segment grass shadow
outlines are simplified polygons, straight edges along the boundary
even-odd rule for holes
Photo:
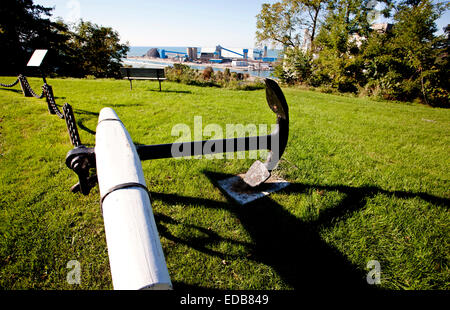
[[[95,136],[96,135],[96,131],[90,129],[85,126],[84,125],[82,120],[77,120],[79,121],[76,121],[78,127],[82,130],[90,134]]]
[[[190,230],[195,230],[199,232],[201,237],[189,238],[186,239],[175,236],[168,231],[163,223],[166,224],[179,225],[182,223],[173,219],[168,216],[161,214],[155,214],[155,221],[161,225],[158,228],[158,232],[166,238],[176,243],[186,245],[196,250],[212,256],[220,257],[222,259],[229,258],[227,259],[239,258],[235,256],[230,255],[209,249],[204,246],[207,244],[213,244],[222,241],[238,245],[243,245],[247,247],[251,246],[250,244],[233,240],[228,238],[224,238],[220,237],[217,233],[209,229],[194,225],[191,225],[183,223],[183,225],[187,226]],[[158,194],[153,193],[152,195],[158,196]]]
[[[182,204],[199,206],[216,209],[225,209],[233,213],[249,234],[253,241],[252,245],[247,245],[248,251],[247,258],[272,267],[285,282],[295,289],[305,289],[342,288],[357,289],[368,288],[364,276],[339,253],[324,243],[316,231],[308,224],[301,221],[281,206],[268,198],[264,198],[244,206],[237,205],[232,202],[228,203],[192,197],[183,197],[173,194],[166,194],[152,193],[152,197],[170,204]],[[182,240],[183,244],[186,244],[197,250],[209,255],[216,255],[222,259],[229,258],[226,253],[213,253],[206,247],[210,244],[216,244],[223,240],[217,233],[211,234],[201,240]],[[161,216],[156,216],[160,235],[176,242],[172,236],[167,234],[163,226],[166,219],[161,220]],[[219,180],[230,176],[205,171],[206,176],[214,183]]]
[[[155,92],[160,93],[160,92],[163,93],[171,93],[188,94],[192,94],[192,92],[191,91],[179,90],[164,90],[164,89],[160,91],[158,90],[160,89],[148,89],[147,91]]]
[[[99,112],[94,112],[85,110],[77,109],[73,109],[74,114],[77,115],[75,114],[85,115],[89,115],[98,117],[99,116]]]
[[[144,105],[140,103],[136,103],[134,104],[109,104],[108,106],[115,108],[122,107],[139,107]]]
[[[294,183],[281,191],[285,193],[303,193],[310,189],[334,191],[338,191],[345,194],[345,198],[332,208],[324,210],[316,220],[306,222],[293,215],[281,205],[267,197],[255,201],[244,206],[239,205],[230,199],[228,203],[193,197],[185,197],[174,194],[152,193],[152,197],[169,204],[182,204],[214,209],[226,209],[234,215],[244,227],[253,241],[251,244],[243,244],[248,250],[247,258],[272,267],[285,282],[295,289],[320,290],[324,289],[361,291],[374,290],[378,292],[378,288],[367,284],[366,277],[366,272],[359,269],[350,262],[336,249],[331,247],[321,239],[319,233],[320,227],[332,225],[334,219],[350,216],[354,212],[364,208],[366,204],[366,198],[381,193],[393,195],[406,198],[419,197],[435,204],[448,206],[450,199],[440,198],[424,193],[413,193],[398,191],[386,191],[376,187],[325,186],[318,185]],[[211,250],[208,245],[216,244],[223,241],[228,242],[236,242],[222,237],[217,233],[200,227],[190,227],[201,231],[203,238],[183,239],[172,235],[164,228],[165,223],[180,224],[166,215],[155,215],[160,235],[170,240],[187,245],[198,251],[225,259],[234,259],[230,255]],[[218,181],[232,176],[226,174],[204,171],[209,180],[217,186]]]
[[[331,186],[324,185],[304,184],[294,183],[280,191],[282,193],[299,193],[306,192],[312,189],[319,191],[336,191],[345,194],[345,198],[336,206],[322,210],[319,218],[311,223],[317,226],[320,225],[328,225],[333,219],[340,218],[344,218],[350,216],[352,212],[357,211],[365,207],[367,198],[371,198],[379,194],[405,199],[409,199],[418,197],[432,204],[448,209],[450,203],[450,199],[434,196],[427,193],[419,192],[416,193],[403,191],[389,191],[373,186],[369,186],[353,187],[341,185]]]
[[[7,88],[0,88],[0,90],[4,91],[4,90],[17,93],[23,93],[22,90]]]

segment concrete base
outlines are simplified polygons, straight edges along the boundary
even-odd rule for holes
[[[247,185],[243,180],[245,174],[241,174],[217,182],[220,188],[224,190],[225,193],[239,204],[244,205],[249,203],[255,200],[266,196],[273,192],[280,190],[288,186],[290,183],[280,178],[274,176],[270,176],[265,182],[258,186],[253,188]]]

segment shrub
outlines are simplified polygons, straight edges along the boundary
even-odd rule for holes
[[[224,79],[225,81],[229,81],[231,77],[231,73],[229,68],[225,68],[224,72],[223,76],[224,74]]]
[[[298,48],[290,48],[285,50],[283,56],[281,57],[282,61],[279,61],[276,65],[274,69],[274,76],[278,77],[282,83],[289,84],[291,85],[300,83],[303,84],[308,83],[308,79],[310,78],[312,70],[312,58],[310,54],[304,52]]]
[[[241,73],[231,72],[229,68],[225,68],[224,72],[220,71],[214,72],[213,67],[207,67],[201,71],[192,68],[183,64],[174,64],[173,67],[165,67],[165,73],[167,80],[184,84],[191,85],[209,87],[224,87],[237,90],[253,90],[266,88],[263,82],[253,82],[247,81],[250,77],[250,75]]]
[[[206,67],[203,71],[202,76],[204,80],[209,80],[213,77],[214,71],[212,67]]]

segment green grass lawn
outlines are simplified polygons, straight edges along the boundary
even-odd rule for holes
[[[164,159],[142,162],[147,185],[151,192],[153,210],[174,288],[248,289],[371,288],[366,281],[368,260],[378,260],[381,267],[381,284],[375,287],[386,289],[449,289],[450,182],[450,111],[413,104],[375,101],[286,88],[284,92],[290,109],[290,135],[288,145],[276,173],[292,183],[288,188],[248,205],[240,206],[228,200],[215,185],[216,181],[231,175],[246,172],[254,159]],[[68,190],[78,179],[65,165],[64,159],[71,146],[64,121],[48,113],[45,99],[25,98],[17,87],[0,89],[0,289],[112,289],[107,249],[97,187],[86,197]],[[66,102],[72,104],[83,144],[94,147],[98,113],[104,107],[114,108],[136,144],[172,143],[171,129],[175,124],[186,123],[193,129],[194,116],[203,116],[203,126],[210,124],[272,124],[276,120],[266,103],[264,90],[244,91],[197,87],[165,82],[160,93],[157,82],[136,81],[131,92],[127,81],[109,80],[49,79],[59,106]],[[67,284],[67,262],[77,259],[81,265],[81,285]],[[30,83],[36,91],[43,84],[39,78],[29,78]],[[8,83],[15,78],[2,77],[1,82]]]

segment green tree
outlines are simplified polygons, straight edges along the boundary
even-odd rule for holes
[[[435,22],[447,7],[441,4],[434,4],[429,0],[424,1],[404,1],[398,4],[395,10],[394,19],[395,23],[391,32],[381,34],[376,32],[371,33],[364,51],[365,73],[368,81],[366,88],[369,94],[379,96],[385,99],[405,100],[412,100],[419,98],[425,103],[432,105],[448,105],[449,93],[448,60],[449,41],[447,36],[435,36],[436,28]]]
[[[314,81],[314,85],[325,84],[344,92],[356,92],[360,86],[365,84],[363,69],[363,60],[361,57],[361,53],[365,46],[367,37],[370,27],[368,16],[371,10],[367,0],[336,0],[329,2],[326,17],[316,41],[318,52],[314,73],[315,77]]]
[[[293,84],[300,83],[305,84],[309,83],[312,67],[312,54],[306,51],[299,48],[285,48],[283,55],[283,59],[275,66],[274,75],[281,80],[281,82],[288,84]]]
[[[385,99],[395,99],[399,90],[401,76],[398,72],[403,71],[403,59],[394,53],[391,47],[392,36],[392,32],[383,33],[373,32],[369,36],[366,46],[363,52],[364,64],[364,72],[367,82],[365,86],[368,95],[379,97]]]
[[[282,59],[275,67],[274,76],[278,77],[282,82],[290,84],[299,83],[305,83],[311,71],[312,51],[315,50],[314,44],[321,17],[327,1],[321,0],[285,0],[270,4],[263,4],[260,14],[257,15],[257,28],[256,37],[258,43],[270,43],[275,46],[280,44],[283,48]]]
[[[412,99],[420,95],[424,102],[428,104],[433,104],[433,93],[439,85],[436,85],[436,79],[443,70],[449,70],[439,66],[439,57],[445,62],[448,56],[443,56],[446,48],[448,52],[448,40],[445,40],[444,36],[435,37],[436,27],[436,21],[449,6],[449,4],[438,3],[436,4],[429,0],[408,0],[399,4],[396,12],[394,16],[395,23],[393,29],[392,53],[404,59],[401,73],[405,99]],[[447,97],[448,95],[448,85],[447,87]]]
[[[27,61],[35,49],[48,49],[48,53],[45,59],[46,70],[61,75],[79,77],[94,75],[98,77],[115,77],[119,75],[120,60],[130,48],[120,42],[118,33],[109,27],[102,27],[92,23],[81,21],[72,32],[62,20],[54,22],[49,19],[52,9],[38,5],[34,5],[32,0],[4,0],[0,6],[0,55],[2,62],[0,69],[0,74],[10,74],[15,75],[21,73],[29,75],[33,73],[30,69],[25,68]]]
[[[38,48],[46,49],[50,49],[45,61],[49,67],[60,67],[62,63],[58,55],[60,49],[64,49],[64,42],[68,38],[61,33],[67,30],[67,26],[61,23],[56,23],[49,20],[52,9],[38,5],[34,5],[32,0],[3,0],[0,6],[0,58],[2,61],[0,68],[0,74],[13,74],[24,73],[26,63],[34,50]]]
[[[309,40],[313,43],[320,23],[321,14],[327,1],[323,0],[283,0],[272,4],[263,3],[260,13],[256,16],[257,20],[256,27],[257,27],[256,36],[257,43],[269,43],[274,46],[278,45],[284,47],[298,48],[304,44],[305,34],[306,29],[309,34]]]
[[[449,61],[450,49],[450,25],[445,26],[445,35],[439,37],[437,41],[435,53],[436,57],[429,74],[425,83],[428,97],[431,105],[432,105],[450,108],[450,65]]]
[[[70,42],[71,48],[79,62],[76,67],[77,71],[76,75],[82,76],[89,75],[93,75],[96,77],[119,77],[120,60],[129,50],[128,44],[120,44],[119,34],[110,27],[104,27],[90,22],[80,21],[72,35]]]
[[[303,2],[305,5],[305,11],[306,11],[310,18],[308,22],[308,30],[310,30],[311,36],[310,34],[311,46],[312,50],[314,50],[314,42],[316,37],[317,31],[320,25],[320,21],[321,13],[324,8],[327,1],[319,0],[304,0]]]

